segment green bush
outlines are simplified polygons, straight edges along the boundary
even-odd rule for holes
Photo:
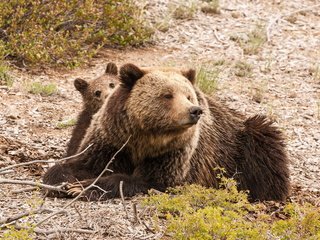
[[[287,203],[283,210],[280,208],[275,211],[281,213],[283,219],[274,217],[275,212],[270,210],[262,203],[250,204],[247,199],[247,193],[237,190],[235,180],[222,178],[221,189],[208,189],[197,185],[181,186],[170,190],[166,193],[162,194],[152,194],[145,199],[144,204],[154,207],[156,211],[154,217],[162,218],[166,218],[166,234],[174,239],[223,239],[227,240],[246,239],[270,239],[291,240],[308,239],[306,240],[320,239],[320,209],[314,206],[308,204],[300,205],[292,203]]]
[[[78,65],[86,59],[92,57],[101,46],[112,45],[124,46],[131,45],[135,46],[143,44],[150,39],[152,32],[145,24],[141,10],[134,4],[133,0],[88,0],[84,1],[72,0],[54,0],[50,1],[34,0],[12,0],[12,1],[0,1],[0,50],[4,49],[7,57],[13,59],[22,64],[26,64],[40,66],[43,64],[62,65],[70,67],[74,67]]]

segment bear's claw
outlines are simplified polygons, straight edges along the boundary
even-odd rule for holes
[[[84,187],[82,183],[80,182],[75,182],[77,183],[67,184],[66,186],[66,190],[68,195],[74,197],[78,196],[84,189]]]

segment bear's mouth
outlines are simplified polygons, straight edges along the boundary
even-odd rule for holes
[[[192,118],[194,119],[189,119],[186,121],[181,121],[179,125],[179,127],[187,129],[185,128],[189,128],[197,124],[199,120],[199,118],[197,119]]]

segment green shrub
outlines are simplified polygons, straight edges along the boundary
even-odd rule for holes
[[[224,239],[228,240],[245,239],[279,239],[283,240],[288,239],[293,240],[304,239],[311,240],[319,239],[320,235],[320,209],[314,206],[307,204],[301,205],[289,203],[283,209],[280,208],[275,211],[281,213],[284,219],[274,217],[274,211],[269,209],[262,203],[250,204],[247,199],[247,193],[237,190],[235,181],[230,179],[221,178],[221,189],[208,189],[197,185],[181,186],[170,190],[163,194],[151,194],[144,200],[144,204],[151,206],[156,210],[154,217],[166,219],[166,234],[174,239]]]
[[[7,56],[23,64],[27,64],[39,66],[43,64],[62,65],[70,67],[74,67],[78,65],[86,59],[91,58],[101,46],[110,45],[117,45],[121,46],[134,45],[141,45],[150,39],[152,32],[150,28],[146,27],[145,21],[142,17],[142,11],[135,5],[133,0],[90,0],[86,1],[68,0],[54,0],[50,1],[34,0],[16,0],[12,1],[0,1],[0,47],[6,50]]]

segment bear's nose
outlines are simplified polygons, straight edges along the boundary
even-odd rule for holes
[[[190,108],[189,111],[191,119],[195,122],[196,122],[200,119],[200,115],[204,112],[203,111],[200,107],[196,107],[194,106]]]

